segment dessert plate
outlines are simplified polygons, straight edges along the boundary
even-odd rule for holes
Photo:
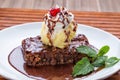
[[[40,22],[32,22],[34,23],[29,23],[13,26],[0,31],[0,38],[1,36],[0,43],[0,75],[4,76],[5,77],[10,79],[21,80],[29,80],[31,79],[22,74],[13,68],[8,62],[8,56],[13,49],[18,46],[21,45],[21,41],[26,38],[29,37],[33,37],[39,35],[40,35],[40,31],[42,23]],[[77,33],[75,34],[81,33],[86,35],[90,43],[99,49],[101,47],[105,45],[109,45],[110,46],[110,50],[107,55],[110,56],[114,56],[120,58],[120,40],[113,35],[100,29],[85,25],[79,24],[78,26]],[[118,71],[120,68],[120,62],[117,63],[117,64],[112,67],[108,68],[105,68],[100,71],[99,71],[94,74],[84,78],[82,79],[86,80],[91,80],[102,79],[106,78],[111,75]],[[78,79],[80,78],[75,78]],[[19,66],[19,63],[18,64]]]

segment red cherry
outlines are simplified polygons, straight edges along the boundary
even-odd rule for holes
[[[60,12],[60,8],[55,8],[50,10],[50,15],[54,17],[54,16],[58,15],[56,14]]]

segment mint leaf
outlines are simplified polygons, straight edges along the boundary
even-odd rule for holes
[[[82,58],[81,60],[77,62],[73,69],[73,73],[72,71],[73,77],[75,77],[79,75],[85,75],[89,73],[94,70],[94,66],[91,64],[90,63],[88,58],[86,57]]]
[[[81,45],[83,46],[80,46],[76,48],[77,52],[83,54],[85,54],[89,57],[85,57],[81,59],[81,60],[77,62],[73,69],[72,76],[73,74],[73,78],[74,77],[81,75],[85,75],[93,71],[94,71],[94,67],[102,67],[100,66],[110,67],[117,63],[119,60],[120,62],[120,59],[119,59],[115,57],[110,57],[108,60],[108,56],[103,56],[109,51],[110,47],[107,45],[103,46],[98,52],[98,55],[97,53],[94,49],[88,46],[87,46]]]
[[[99,49],[98,56],[102,56],[108,52],[110,48],[108,45],[103,46],[100,50]]]
[[[77,47],[77,51],[80,53],[85,54],[90,57],[96,57],[97,56],[97,52],[93,49],[91,47],[82,45],[82,46]]]
[[[106,60],[105,65],[105,67],[110,67],[117,63],[120,59],[119,59],[115,57],[110,57],[110,58]]]
[[[105,64],[106,59],[107,61],[107,56],[99,56],[101,57],[97,57],[96,59],[92,64],[96,67],[104,66]]]

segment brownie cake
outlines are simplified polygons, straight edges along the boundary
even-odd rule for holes
[[[22,49],[24,57],[25,62],[26,60],[27,65],[32,66],[50,65],[64,64],[73,63],[74,63],[79,60],[84,56],[85,56],[85,55],[78,53],[77,54],[76,47],[77,47],[81,45],[86,45],[90,46],[88,40],[85,36],[86,35],[80,34],[79,35],[72,39],[70,44],[68,45],[70,46],[68,46],[63,49],[62,49],[55,47],[43,44],[41,40],[41,37],[37,36],[38,37],[32,37],[34,38],[31,37],[23,40],[22,43]]]

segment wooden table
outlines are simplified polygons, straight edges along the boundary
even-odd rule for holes
[[[116,13],[100,12],[86,12],[72,11],[75,16],[75,19],[78,23],[83,24],[84,24],[96,27],[109,32],[119,38],[120,38],[120,13]],[[36,22],[43,21],[43,18],[44,14],[48,11],[43,10],[39,10],[23,9],[4,8],[0,8],[0,30],[7,28],[14,25],[19,24],[30,22]],[[105,80],[120,80],[120,71],[118,71],[118,72],[111,76],[107,79]],[[4,80],[6,79],[1,77],[0,80]]]

